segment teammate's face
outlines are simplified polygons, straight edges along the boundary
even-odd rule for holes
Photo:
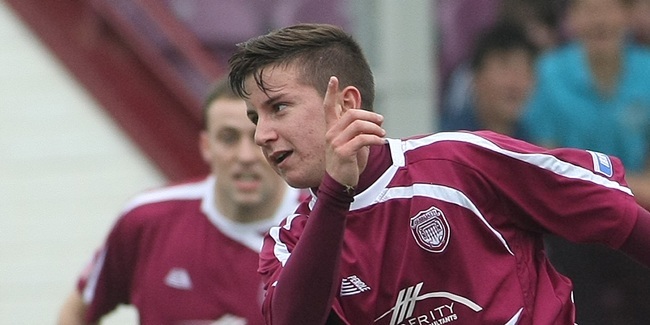
[[[201,149],[204,160],[210,165],[212,172],[217,177],[217,203],[221,209],[229,212],[244,209],[257,208],[277,201],[277,197],[284,193],[280,189],[283,182],[267,164],[260,149],[254,142],[255,125],[246,117],[246,107],[243,100],[233,99],[218,99],[212,103],[207,115],[207,130],[201,133]]]
[[[299,188],[317,187],[325,172],[325,135],[326,129],[323,105],[323,97],[312,87],[300,82],[298,73],[294,67],[290,66],[269,67],[265,69],[262,79],[269,90],[265,92],[259,89],[252,76],[246,80],[245,87],[251,93],[247,102],[249,118],[256,123],[255,142],[261,147],[266,159],[273,169],[285,179],[289,185]]]

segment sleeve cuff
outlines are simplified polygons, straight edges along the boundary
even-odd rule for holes
[[[350,203],[354,201],[355,189],[354,187],[344,185],[333,179],[330,175],[326,173],[320,185],[318,190],[319,192],[328,196],[337,201],[344,203]]]

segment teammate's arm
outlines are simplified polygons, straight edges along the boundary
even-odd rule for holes
[[[85,320],[85,316],[87,308],[86,304],[83,301],[81,294],[75,289],[68,297],[64,303],[60,311],[58,316],[57,325],[91,325],[97,323],[87,323]]]

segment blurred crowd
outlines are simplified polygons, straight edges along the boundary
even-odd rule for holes
[[[650,0],[470,0],[462,1],[440,1],[439,13],[441,46],[440,51],[441,92],[439,129],[444,131],[487,129],[503,133],[546,147],[575,147],[608,154],[621,159],[627,171],[626,179],[640,204],[650,209],[650,46]],[[627,324],[629,319],[643,319],[650,316],[650,276],[646,270],[625,257],[597,245],[576,245],[550,236],[547,240],[547,250],[555,267],[574,280],[578,322],[586,324],[604,323]]]

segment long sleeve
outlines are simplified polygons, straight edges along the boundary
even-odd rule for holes
[[[276,285],[270,283],[264,309],[265,317],[268,324],[325,324],[331,311],[338,285],[339,269],[346,216],[353,198],[351,194],[345,193],[345,187],[326,175],[317,193],[318,199],[308,219],[305,229],[280,274]]]

